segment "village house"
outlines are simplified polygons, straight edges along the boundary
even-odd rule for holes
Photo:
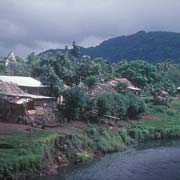
[[[139,88],[134,86],[132,82],[131,82],[126,78],[116,78],[108,82],[110,84],[114,87],[118,85],[120,83],[126,84],[127,88],[128,89],[138,95],[139,94],[141,93],[142,89]]]
[[[127,89],[128,89],[138,95],[140,94],[141,90],[140,88],[136,87],[126,78],[116,78],[112,80],[105,83],[96,83],[93,87],[89,89],[89,95],[93,97],[98,96],[96,95],[101,94],[109,92],[116,92],[115,88],[119,83],[123,83],[127,85]]]
[[[15,84],[25,92],[28,93],[38,95],[51,96],[52,94],[49,87],[45,86],[39,81],[31,77],[17,76],[4,76],[0,75],[0,81],[6,82],[9,83],[13,83]]]
[[[53,97],[43,96],[26,93],[15,84],[11,82],[6,82],[0,81],[0,120],[3,121],[16,122],[28,124],[42,125],[46,124],[55,124],[57,121],[54,111],[56,108],[56,99]]]

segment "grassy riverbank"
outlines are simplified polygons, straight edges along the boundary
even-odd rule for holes
[[[45,152],[49,152],[51,145],[56,137],[56,135],[51,133],[40,131],[38,131],[34,130],[30,135],[29,131],[28,133],[16,132],[17,131],[7,133],[0,136],[0,179],[4,177],[10,177],[15,178],[20,176],[24,176],[28,174],[36,173],[37,172],[41,169],[45,168],[46,165],[43,160],[45,157]]]
[[[23,177],[34,174],[42,174],[46,173],[48,169],[51,174],[55,173],[55,169],[69,164],[70,163],[80,163],[91,159],[98,153],[107,153],[126,149],[129,144],[150,139],[154,139],[173,138],[180,137],[180,114],[179,110],[180,106],[177,101],[172,101],[170,108],[163,106],[149,106],[146,115],[149,119],[140,120],[132,124],[127,124],[123,127],[110,126],[102,124],[88,124],[84,127],[71,131],[72,130],[64,131],[54,131],[32,129],[32,131],[23,132],[17,131],[11,131],[1,134],[0,139],[0,179]]]

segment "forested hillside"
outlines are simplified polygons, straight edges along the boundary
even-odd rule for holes
[[[145,60],[151,63],[161,62],[168,59],[174,60],[175,62],[179,62],[180,58],[180,35],[179,33],[167,32],[147,32],[141,31],[132,35],[126,36],[122,36],[110,39],[103,42],[99,45],[95,47],[86,48],[80,47],[80,58],[84,55],[88,55],[92,57],[93,58],[98,57],[102,57],[109,60],[113,62],[118,62],[118,61],[123,59],[130,60]],[[44,53],[58,53],[63,51],[59,49],[55,49],[57,50],[49,50]]]

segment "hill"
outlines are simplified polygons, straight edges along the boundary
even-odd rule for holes
[[[110,39],[102,42],[102,43],[95,47],[86,48],[80,47],[80,56],[87,55],[91,56],[93,58],[98,57],[102,57],[109,60],[113,62],[116,62],[123,59],[130,60],[146,60],[149,62],[154,63],[163,61],[167,59],[171,59],[175,61],[175,62],[179,62],[180,60],[180,33],[168,32],[150,32],[140,31],[136,33],[131,35],[126,36],[122,36]],[[58,53],[63,51],[61,49],[57,49],[55,50],[49,50],[44,53]]]

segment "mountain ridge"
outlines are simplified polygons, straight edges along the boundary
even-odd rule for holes
[[[85,47],[80,47],[80,58],[84,55],[88,55],[92,57],[93,58],[98,57],[102,57],[112,62],[117,62],[121,60],[145,60],[152,63],[161,62],[165,60],[170,59],[176,62],[180,62],[180,33],[175,32],[157,31],[148,32],[142,31],[140,31],[134,34],[124,36],[114,37],[104,41],[98,45],[94,47],[84,48]],[[52,53],[59,53],[64,51],[61,49],[51,49],[39,54],[47,53],[51,52]]]

